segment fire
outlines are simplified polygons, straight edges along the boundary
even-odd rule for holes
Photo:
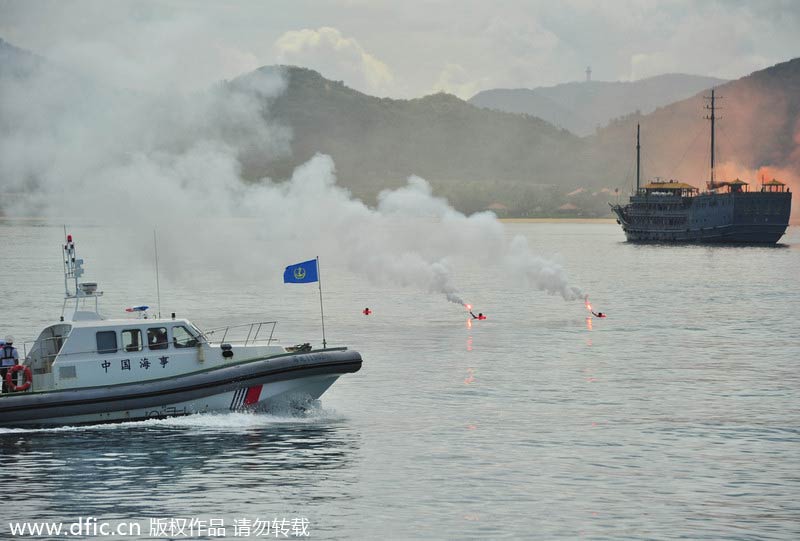
[[[737,177],[750,183],[750,191],[756,191],[760,189],[762,181],[768,181],[774,178],[785,183],[790,190],[795,193],[800,192],[800,177],[796,172],[796,167],[763,166],[755,169],[732,162],[723,162],[716,166],[717,178],[723,180],[731,180]],[[798,218],[798,210],[800,210],[800,199],[795,195],[792,199],[792,206],[790,219],[791,223],[796,223]],[[800,159],[800,147],[798,146],[791,158],[796,164]],[[800,131],[796,137],[798,145],[800,144]]]
[[[472,305],[467,303],[465,303],[464,306],[467,311],[471,311],[472,309]]]

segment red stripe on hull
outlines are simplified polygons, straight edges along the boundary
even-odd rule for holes
[[[244,405],[251,405],[257,403],[259,399],[263,385],[258,385],[249,388],[244,401]]]

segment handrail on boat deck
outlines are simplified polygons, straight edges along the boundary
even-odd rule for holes
[[[238,329],[242,329],[242,333],[247,329],[246,338],[237,340],[233,339],[238,343],[242,343],[242,345],[254,344],[258,342],[266,340],[268,345],[278,340],[274,338],[274,333],[277,323],[276,321],[262,321],[221,327],[205,331],[201,331],[201,335],[206,342],[211,342],[212,335],[223,333],[219,343],[225,343],[228,335],[236,333]],[[262,330],[266,326],[270,327],[269,337],[260,339],[258,337]]]

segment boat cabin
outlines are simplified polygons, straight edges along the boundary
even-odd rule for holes
[[[696,195],[699,193],[699,189],[686,183],[671,180],[669,181],[654,181],[647,184],[643,187],[645,195],[664,196],[670,196],[691,197]]]
[[[204,340],[201,332],[186,319],[141,319],[88,319],[58,323],[45,328],[33,344],[27,356],[26,362],[35,376],[45,376],[49,383],[76,377],[76,366],[89,364],[102,366],[109,361],[120,362],[123,370],[128,370],[134,357],[137,363],[150,359],[155,363],[162,358],[184,358],[184,351],[189,359],[202,362],[204,356],[199,349]],[[58,373],[52,374],[57,367]]]

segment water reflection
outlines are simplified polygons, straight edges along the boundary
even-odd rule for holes
[[[473,368],[468,368],[467,371],[467,376],[464,381],[464,383],[468,385],[473,383],[475,380],[474,372],[475,372]]]
[[[0,433],[0,454],[3,458],[5,479],[14,483],[4,483],[3,491],[29,516],[18,519],[82,516],[118,517],[122,518],[184,515],[196,506],[195,512],[208,513],[208,502],[216,502],[214,512],[220,515],[239,512],[254,504],[291,499],[294,494],[321,499],[335,499],[342,495],[318,489],[335,474],[341,484],[342,471],[352,468],[353,456],[360,446],[360,437],[343,421],[296,421],[269,422],[269,416],[234,414],[222,416],[201,416],[164,422],[148,422],[96,427]],[[244,418],[249,423],[245,428],[236,424]],[[276,498],[276,487],[280,487],[280,498]]]

